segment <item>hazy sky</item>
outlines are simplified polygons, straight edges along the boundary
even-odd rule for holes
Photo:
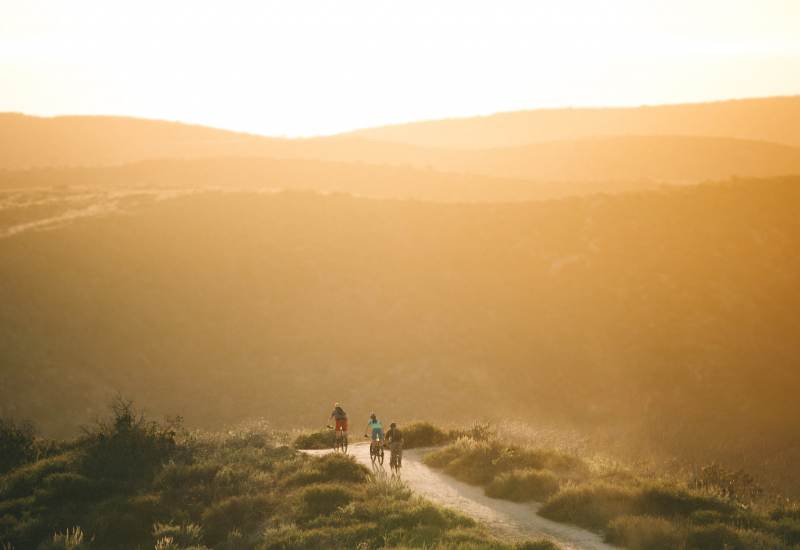
[[[221,1],[0,0],[0,110],[40,114],[119,114],[184,121],[275,135],[308,135],[409,120],[478,114],[547,106],[632,105],[800,93],[800,0],[554,0],[502,1],[432,0],[418,1],[347,0]]]

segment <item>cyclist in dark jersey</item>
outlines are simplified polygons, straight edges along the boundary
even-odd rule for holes
[[[390,423],[390,429],[385,434],[385,440],[388,444],[391,452],[391,456],[390,465],[398,470],[401,466],[402,462],[403,438],[402,432],[397,428],[396,423]]]

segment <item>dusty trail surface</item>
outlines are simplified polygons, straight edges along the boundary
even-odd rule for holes
[[[603,542],[599,535],[577,527],[552,521],[537,515],[540,504],[528,503],[518,503],[490,498],[485,495],[482,488],[469,485],[429,468],[421,461],[426,449],[404,451],[401,479],[416,493],[438,504],[461,512],[486,525],[493,533],[511,539],[547,538],[555,542],[565,549],[612,549],[616,547]],[[359,443],[350,446],[349,453],[359,462],[383,475],[387,475],[389,458],[387,453],[384,466],[373,468],[369,455],[369,444]],[[326,454],[331,451],[304,451],[316,455]]]

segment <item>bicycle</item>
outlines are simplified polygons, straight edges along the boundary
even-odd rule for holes
[[[384,462],[384,454],[383,441],[376,439],[371,439],[370,448],[370,458],[373,464],[377,464],[382,466]],[[370,439],[370,438],[367,434],[363,437]]]
[[[346,433],[342,430],[336,430],[334,426],[327,425],[328,429],[334,430],[335,434],[334,446],[333,448],[334,452],[341,452],[347,455],[348,447],[348,437]]]
[[[399,473],[402,466],[402,443],[394,443],[390,445],[390,467],[393,474],[399,477]]]

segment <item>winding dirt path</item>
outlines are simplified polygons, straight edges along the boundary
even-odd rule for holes
[[[511,540],[546,538],[555,542],[563,549],[611,550],[617,547],[604,543],[599,535],[571,525],[554,522],[538,515],[539,503],[518,503],[487,497],[482,488],[469,485],[429,468],[421,460],[426,450],[405,450],[401,475],[402,480],[416,493],[436,503],[463,513],[484,524],[495,534]],[[349,453],[359,462],[372,469],[368,444],[360,443],[350,446]],[[387,455],[384,467],[373,468],[380,476],[389,472]],[[321,455],[331,451],[304,451],[310,454]]]

